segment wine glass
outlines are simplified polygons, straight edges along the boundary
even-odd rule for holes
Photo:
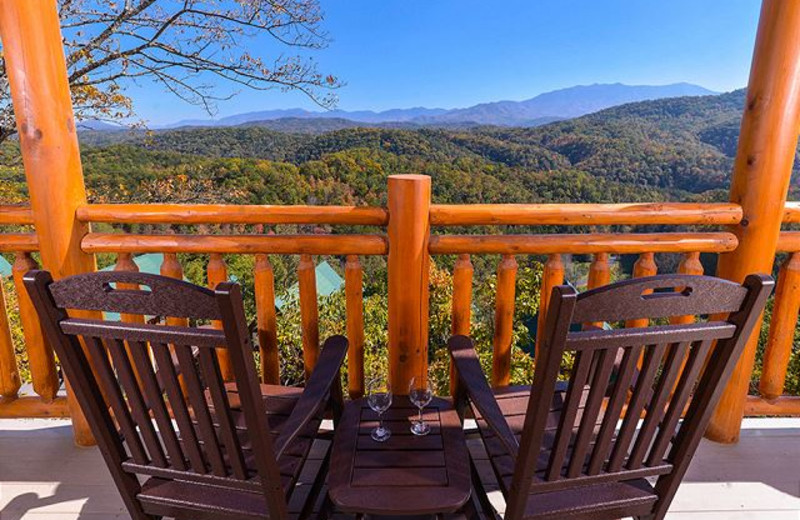
[[[419,412],[418,419],[412,422],[410,430],[414,435],[423,436],[431,432],[431,426],[423,420],[423,410],[431,401],[433,397],[433,392],[429,378],[415,377],[411,379],[409,390],[409,400],[418,408]]]
[[[384,427],[383,420],[383,413],[391,407],[392,399],[392,393],[388,382],[384,379],[378,378],[371,381],[368,386],[368,397],[367,399],[369,407],[378,414],[379,425],[371,431],[371,438],[377,442],[384,442],[390,438],[391,432],[388,428]]]

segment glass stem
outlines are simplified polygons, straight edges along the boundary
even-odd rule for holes
[[[422,416],[423,407],[419,407],[418,409],[419,413],[419,423],[422,424],[423,422],[423,414]]]
[[[380,413],[379,414],[379,431],[383,432],[383,412],[382,412]]]

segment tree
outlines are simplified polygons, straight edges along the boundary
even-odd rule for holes
[[[232,96],[236,91],[221,92],[216,84],[261,90],[278,88],[303,92],[322,107],[331,107],[336,101],[333,91],[341,84],[336,77],[319,73],[314,62],[304,51],[324,48],[330,39],[320,26],[323,19],[318,0],[58,0],[69,77],[77,119],[124,120],[136,116],[133,101],[123,93],[126,82],[153,79],[183,101],[203,107],[210,114],[215,113],[215,102]],[[0,62],[0,143],[14,134],[16,129],[4,63]],[[275,45],[278,55],[269,60],[246,51],[243,42],[266,34]],[[294,54],[286,55],[279,53],[284,47],[294,49]]]

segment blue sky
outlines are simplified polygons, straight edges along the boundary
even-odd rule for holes
[[[328,48],[312,53],[322,72],[334,74],[348,84],[339,90],[339,108],[379,110],[417,106],[452,108],[505,99],[522,100],[550,90],[590,83],[663,84],[686,81],[722,92],[746,85],[760,4],[758,0],[519,0],[507,1],[444,0],[320,0],[325,13],[324,27],[333,39]],[[156,86],[145,82],[129,89],[140,116],[156,125],[187,118],[208,118],[202,109],[181,103]],[[299,93],[241,91],[232,99],[218,104],[218,117],[254,110],[300,107],[314,109],[314,105]],[[249,51],[268,57],[277,49],[267,37],[249,41]],[[222,92],[236,92],[232,86],[220,86]]]

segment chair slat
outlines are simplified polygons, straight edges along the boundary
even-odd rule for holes
[[[170,347],[165,344],[153,344],[152,349],[158,368],[158,375],[163,385],[181,436],[181,443],[193,470],[200,473],[205,473],[207,469],[187,406],[173,362]]]
[[[144,447],[132,419],[128,408],[108,359],[108,352],[99,337],[87,337],[85,342],[90,356],[92,365],[97,375],[99,385],[113,412],[115,420],[119,425],[131,455],[137,464],[148,464],[149,460],[145,452]]]
[[[588,469],[588,475],[598,475],[606,461],[611,443],[624,406],[628,396],[630,386],[633,380],[636,364],[640,358],[643,347],[639,345],[625,349],[619,368],[612,395],[609,400],[590,461]]]
[[[109,342],[109,350],[121,384],[124,391],[134,419],[138,426],[153,464],[162,467],[167,467],[166,457],[150,417],[143,397],[138,386],[136,376],[129,361],[126,345],[122,340],[117,339]]]
[[[572,478],[578,476],[584,468],[586,456],[592,437],[596,430],[597,418],[599,414],[603,400],[606,394],[617,351],[617,349],[606,349],[599,353],[594,375],[579,429],[574,445],[572,456],[567,471],[567,477]]]
[[[680,379],[674,391],[670,405],[660,427],[659,432],[650,451],[646,465],[651,466],[659,464],[663,461],[666,450],[675,433],[675,429],[685,408],[704,365],[712,344],[713,340],[705,340],[696,343],[691,350],[682,370]]]
[[[160,386],[157,380],[149,354],[149,345],[142,342],[130,342],[130,353],[142,384],[142,388],[147,399],[147,403],[158,426],[159,432],[169,457],[169,463],[176,469],[182,471],[186,470],[185,458],[182,451],[169,414],[164,402]]]
[[[213,473],[218,476],[223,477],[228,475],[225,467],[206,399],[205,394],[197,373],[191,347],[183,345],[175,345],[174,349],[184,381],[192,411],[198,424],[199,436],[203,443],[204,450]]]
[[[681,369],[688,350],[689,344],[685,342],[670,345],[668,354],[651,401],[647,408],[645,419],[640,429],[627,463],[627,469],[638,469],[642,463],[658,426],[664,416],[666,405]]]
[[[641,372],[637,374],[635,387],[632,395],[618,436],[608,465],[608,471],[615,472],[621,469],[623,461],[628,454],[629,445],[633,436],[641,414],[652,393],[652,383],[667,345],[661,343],[654,346],[650,345],[645,348],[644,359]]]
[[[221,383],[222,377],[216,350],[201,348],[197,354],[214,408],[214,414],[220,427],[221,437],[226,449],[227,458],[235,477],[241,479],[248,478],[240,443],[235,430],[235,425],[226,392]]]
[[[586,384],[594,358],[594,352],[577,352],[572,375],[565,399],[565,403],[562,409],[559,426],[549,461],[546,477],[547,480],[554,480],[561,477],[564,460],[573,435],[579,406],[584,396]]]

